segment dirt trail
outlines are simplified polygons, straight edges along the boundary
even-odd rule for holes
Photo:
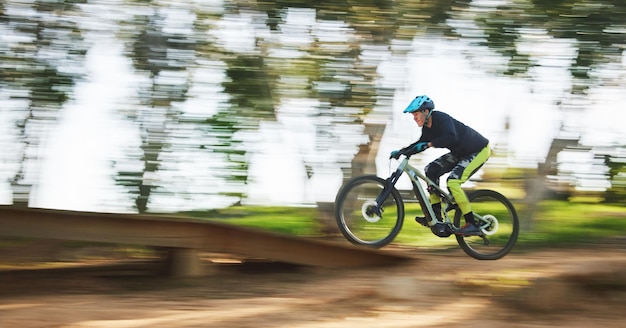
[[[409,253],[415,260],[407,264],[394,267],[346,270],[298,267],[268,263],[249,263],[245,265],[217,265],[209,277],[171,281],[164,276],[150,274],[154,268],[150,263],[91,261],[73,264],[73,268],[37,270],[0,270],[0,327],[220,327],[359,328],[451,327],[455,326],[474,327],[623,327],[625,318],[626,281],[626,242],[615,243],[566,249],[521,252],[517,251],[498,261],[478,261],[470,258],[457,249],[443,251],[390,247],[388,251]]]

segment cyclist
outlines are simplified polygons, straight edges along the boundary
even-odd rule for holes
[[[406,147],[399,150],[392,151],[390,158],[398,159],[400,155],[412,155],[423,151],[430,147],[450,149],[449,152],[436,159],[425,167],[425,175],[439,186],[439,178],[446,173],[450,173],[447,179],[447,187],[463,214],[466,224],[459,230],[454,233],[466,236],[480,235],[481,231],[476,222],[472,212],[470,202],[460,186],[465,182],[486,162],[490,155],[489,141],[481,134],[445,113],[440,111],[434,111],[435,107],[433,100],[425,95],[418,96],[404,109],[403,113],[411,113],[418,126],[422,128],[422,134],[419,140]],[[437,217],[441,222],[441,196],[437,194],[433,188],[429,188],[430,202]],[[416,217],[416,222],[428,227],[428,220],[423,217]],[[441,235],[434,230],[437,235]]]

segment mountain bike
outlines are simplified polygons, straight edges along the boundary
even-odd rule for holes
[[[404,200],[395,185],[405,172],[410,177],[414,193],[433,233],[440,237],[447,237],[454,234],[459,245],[465,253],[478,260],[497,260],[509,253],[516,243],[519,232],[519,222],[515,208],[505,196],[495,191],[483,189],[466,192],[476,220],[482,230],[478,236],[463,236],[454,233],[460,229],[463,216],[453,197],[418,170],[409,164],[410,156],[404,155],[397,168],[386,180],[375,175],[366,175],[355,177],[345,183],[338,192],[335,201],[335,215],[339,230],[347,240],[354,244],[378,248],[384,247],[394,240],[402,228],[405,214]],[[442,209],[441,221],[437,218],[430,203],[428,195],[420,180],[425,183],[429,191],[438,194],[442,200]],[[453,214],[452,219],[448,213]]]

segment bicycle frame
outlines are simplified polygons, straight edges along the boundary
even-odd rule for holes
[[[430,218],[429,226],[432,226],[438,223],[452,223],[452,220],[448,217],[447,212],[455,208],[456,205],[453,197],[430,179],[424,175],[421,171],[409,164],[409,156],[405,156],[400,162],[398,167],[388,180],[390,183],[388,184],[389,190],[386,187],[380,195],[381,199],[377,199],[378,205],[383,203],[379,200],[384,200],[389,194],[392,187],[393,188],[403,173],[407,173],[413,185],[413,192],[419,202],[423,212]],[[438,220],[430,203],[429,196],[422,186],[419,180],[424,181],[429,186],[433,188],[442,198],[442,202],[446,203],[443,213],[443,222]]]

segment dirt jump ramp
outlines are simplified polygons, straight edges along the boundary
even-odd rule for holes
[[[201,251],[225,253],[247,257],[311,266],[334,267],[361,267],[391,265],[406,262],[409,258],[387,251],[378,250],[341,243],[286,235],[206,220],[172,216],[101,213],[28,208],[9,206],[0,206],[0,235],[39,238],[83,241],[164,247],[180,250],[175,270],[181,275],[194,275],[196,271],[194,261],[195,253]]]

